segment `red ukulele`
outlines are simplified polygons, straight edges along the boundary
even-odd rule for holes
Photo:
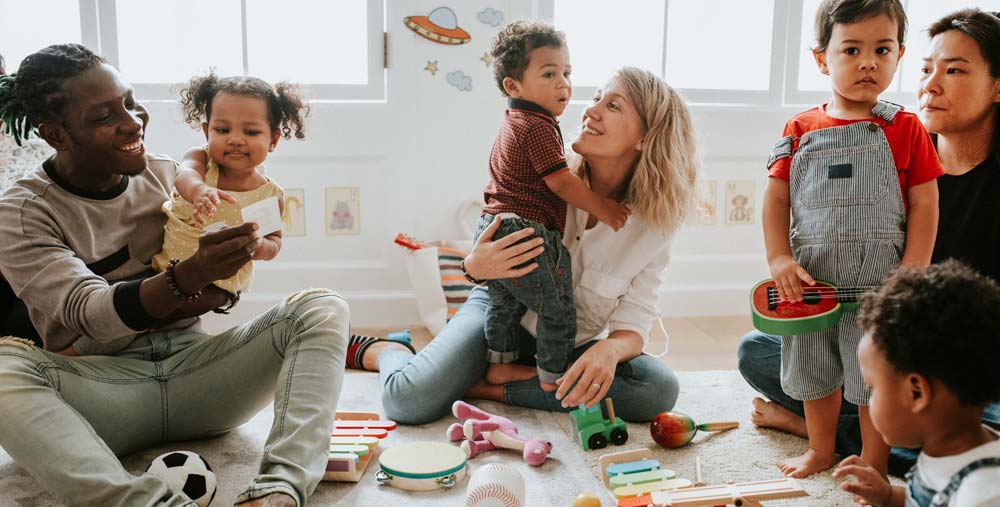
[[[754,327],[763,333],[786,336],[804,334],[824,330],[834,326],[839,320],[842,312],[854,310],[861,295],[878,287],[870,286],[848,287],[837,287],[827,282],[817,281],[815,286],[803,285],[803,302],[791,303],[780,296],[773,280],[767,279],[755,285],[751,292],[751,308]]]

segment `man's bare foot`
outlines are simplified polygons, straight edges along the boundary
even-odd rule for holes
[[[514,381],[527,380],[537,377],[537,371],[535,367],[517,364],[507,364],[491,363],[486,374],[486,381],[491,384],[498,385],[503,385]]]
[[[764,428],[771,428],[798,436],[804,438],[808,438],[805,419],[784,407],[774,402],[768,402],[761,398],[757,397],[753,399],[754,410],[751,416],[751,420],[754,425]]]
[[[294,498],[284,493],[274,493],[269,495],[237,504],[234,506],[243,507],[297,507],[297,504]]]
[[[362,359],[362,365],[365,370],[374,371],[378,371],[378,357],[381,352],[390,348],[398,348],[407,352],[411,351],[401,343],[393,341],[380,341],[372,344],[364,352]]]
[[[810,448],[806,453],[800,456],[779,462],[777,466],[786,476],[794,478],[804,478],[816,473],[832,468],[837,462],[835,453],[831,452],[820,452]]]
[[[540,386],[542,391],[545,392],[554,392],[558,389],[558,385],[554,383],[548,383],[539,381]]]

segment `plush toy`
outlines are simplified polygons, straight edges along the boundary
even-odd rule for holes
[[[452,411],[456,418],[463,420],[463,424],[453,423],[446,432],[451,441],[462,441],[461,446],[469,459],[474,458],[477,454],[497,448],[503,448],[521,451],[525,462],[532,466],[539,466],[544,462],[551,451],[552,446],[550,442],[539,440],[523,440],[519,438],[517,428],[509,419],[488,413],[474,406],[459,400],[453,404]]]

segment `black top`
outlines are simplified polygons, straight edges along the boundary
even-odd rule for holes
[[[1000,209],[997,204],[1000,199],[1000,163],[997,156],[993,155],[965,174],[957,176],[943,175],[938,180],[940,218],[932,262],[953,258],[964,262],[980,272],[1000,282]]]

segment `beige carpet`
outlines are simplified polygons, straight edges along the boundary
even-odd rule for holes
[[[630,424],[630,440],[621,450],[649,446],[664,466],[693,481],[695,457],[701,455],[704,479],[709,484],[730,481],[762,480],[781,476],[773,463],[782,458],[803,452],[807,447],[804,440],[775,432],[757,429],[749,423],[750,403],[754,393],[734,371],[680,372],[682,391],[676,410],[686,412],[700,422],[738,420],[743,424],[738,430],[717,434],[699,434],[693,443],[679,450],[661,449],[652,442],[647,425]],[[615,505],[599,481],[597,462],[601,451],[583,452],[573,439],[569,415],[520,409],[486,402],[478,404],[488,410],[509,417],[518,424],[523,436],[549,439],[555,446],[549,460],[541,467],[533,468],[524,464],[519,454],[508,451],[495,451],[481,455],[470,462],[472,471],[485,463],[499,462],[511,465],[523,475],[527,484],[527,506],[568,507],[579,492],[598,491],[605,506]],[[245,425],[225,436],[197,442],[170,444],[125,457],[126,469],[137,473],[142,471],[153,457],[169,450],[186,449],[201,453],[218,473],[220,487],[213,506],[227,506],[253,476],[271,420],[270,411],[264,411]],[[464,506],[465,481],[450,490],[414,493],[377,485],[373,476],[374,463],[359,484],[322,482],[308,504],[318,506],[398,505],[403,506]],[[0,449],[0,505],[35,507],[59,504]],[[837,488],[837,482],[826,472],[801,482],[813,497],[769,502],[767,506],[854,506],[850,497]],[[351,372],[347,377],[340,407],[344,410],[380,410],[378,399],[378,380],[376,374]],[[449,417],[432,424],[415,427],[401,426],[383,442],[385,447],[408,441],[425,440],[445,441],[444,430],[455,420]]]

